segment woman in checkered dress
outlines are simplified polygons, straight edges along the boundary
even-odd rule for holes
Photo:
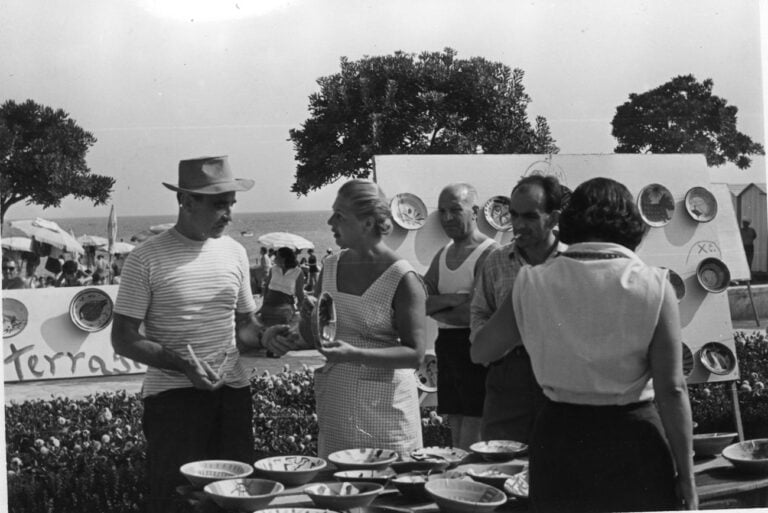
[[[342,251],[326,259],[315,293],[328,292],[333,298],[337,314],[336,341],[324,343],[320,351],[327,359],[327,364],[315,372],[315,389],[319,427],[319,456],[324,457],[335,451],[361,447],[386,448],[405,454],[422,446],[421,428],[418,395],[414,371],[423,359],[426,344],[425,317],[426,292],[420,278],[408,262],[402,259],[383,242],[383,237],[392,229],[390,211],[382,191],[375,183],[353,179],[342,186],[333,207],[333,213],[328,222]]]

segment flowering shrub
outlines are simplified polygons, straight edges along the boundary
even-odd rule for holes
[[[146,493],[144,439],[141,429],[142,403],[138,395],[123,392],[98,394],[79,400],[59,398],[6,405],[6,457],[9,509],[12,513],[75,513],[132,512],[141,511]],[[313,373],[307,367],[295,372],[286,367],[278,374],[265,373],[251,379],[254,410],[255,450],[264,455],[282,453],[314,455],[317,449],[317,417],[314,410]],[[741,413],[747,438],[768,437],[768,393],[764,390],[768,375],[768,343],[763,334],[746,335],[740,332],[734,335],[742,380],[738,382]],[[694,385],[689,387],[694,419],[698,424],[697,432],[734,431],[730,397],[730,383]],[[424,408],[421,413],[424,444],[428,446],[448,446],[451,442],[450,430],[433,409]]]

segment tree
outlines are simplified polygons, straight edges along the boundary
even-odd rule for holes
[[[482,58],[457,59],[455,50],[447,48],[443,52],[423,53],[419,55],[397,52],[393,55],[366,57],[356,61],[340,58],[340,73],[318,79],[320,91],[309,96],[310,116],[299,129],[290,130],[298,164],[292,191],[302,196],[342,177],[368,177],[373,168],[372,155],[380,154],[556,153],[558,149],[544,117],[537,117],[535,127],[528,121],[526,109],[530,99],[522,84],[524,71]]]
[[[9,207],[23,200],[28,204],[38,204],[44,208],[60,206],[62,199],[70,195],[80,199],[92,199],[95,205],[104,204],[110,196],[116,179],[106,176],[92,175],[85,161],[86,152],[97,141],[92,134],[83,130],[65,111],[40,105],[31,100],[18,104],[10,99],[0,106],[0,223],[3,222]]]
[[[612,122],[612,134],[620,142],[614,151],[618,153],[699,153],[705,155],[708,166],[719,166],[728,161],[734,162],[739,168],[744,169],[750,166],[751,160],[748,155],[764,155],[764,147],[736,129],[738,107],[727,105],[727,101],[712,94],[713,81],[709,78],[700,83],[691,75],[676,77],[655,89],[639,94],[630,94],[629,101],[618,107]]]

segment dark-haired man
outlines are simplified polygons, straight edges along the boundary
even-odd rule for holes
[[[471,329],[473,335],[482,327],[510,293],[519,269],[524,265],[538,265],[555,256],[567,248],[558,241],[554,230],[557,225],[565,188],[552,176],[533,175],[522,178],[513,188],[510,198],[510,212],[515,238],[512,242],[491,252],[486,259],[476,282],[471,307]],[[543,395],[533,375],[528,354],[522,345],[511,347],[503,354],[493,354],[485,347],[472,343],[471,355],[474,362],[489,364],[482,424],[482,436],[484,440],[505,439],[528,443],[535,415],[543,400]]]

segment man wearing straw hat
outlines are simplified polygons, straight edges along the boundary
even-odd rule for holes
[[[231,220],[236,193],[253,188],[253,180],[234,178],[226,157],[203,157],[179,162],[177,185],[162,183],[177,194],[178,218],[174,227],[148,240],[129,254],[123,267],[112,330],[112,344],[116,353],[148,365],[141,392],[144,404],[143,428],[147,443],[148,480],[150,489],[148,511],[175,511],[178,505],[175,488],[185,482],[178,469],[186,462],[209,459],[225,459],[253,462],[252,408],[248,377],[240,363],[236,342],[256,336],[251,316],[256,310],[249,279],[249,264],[245,248],[223,233]]]

